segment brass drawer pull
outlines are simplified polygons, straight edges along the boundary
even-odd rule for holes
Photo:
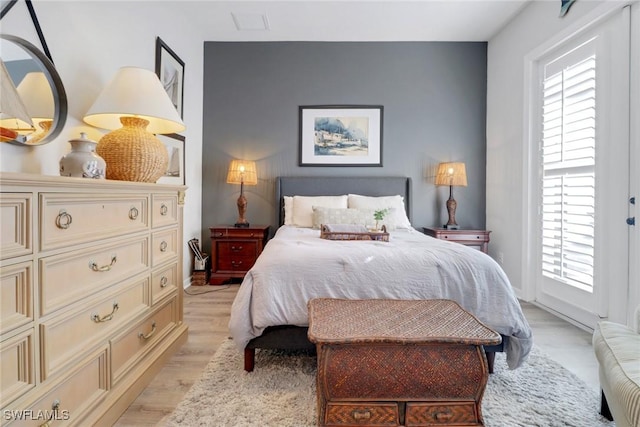
[[[168,278],[165,276],[163,276],[160,281],[160,287],[163,288],[167,286],[168,284]]]
[[[107,315],[102,317],[97,314],[92,314],[90,319],[96,323],[100,323],[108,321],[112,319],[114,315],[118,310],[120,305],[116,302],[114,302],[112,312]]]
[[[243,246],[237,246],[239,247],[233,246],[231,246],[231,250],[234,251],[238,252],[243,250]]]
[[[131,220],[136,220],[139,214],[139,210],[135,207],[131,207],[128,215]]]
[[[99,267],[96,262],[92,261],[89,262],[89,268],[94,271],[97,272],[105,272],[110,271],[112,266],[117,262],[117,255],[112,255],[111,261],[110,264]]]
[[[162,252],[166,252],[168,247],[168,245],[166,241],[162,241],[160,245],[160,251]]]
[[[168,207],[164,204],[162,204],[160,208],[160,212],[161,216],[166,216],[168,212]]]
[[[242,261],[238,261],[232,260],[231,262],[232,266],[238,266],[242,265],[243,262]]]
[[[153,336],[156,331],[156,324],[155,320],[152,324],[152,328],[150,332],[149,333],[145,335],[144,333],[140,332],[139,331],[138,338],[141,339],[147,340]]]
[[[352,416],[354,420],[363,420],[370,419],[371,417],[371,412],[368,410],[360,411],[356,410],[352,412]]]
[[[72,222],[72,216],[69,214],[63,209],[64,210],[60,210],[55,222],[57,227],[61,229],[68,229]]]
[[[446,421],[450,420],[453,416],[452,412],[446,411],[448,412],[436,412],[434,415],[434,417],[436,421]]]
[[[50,427],[51,423],[54,419],[54,416],[57,420],[58,418],[58,412],[60,408],[60,401],[59,399],[55,399],[52,403],[52,411],[50,416],[48,420],[44,423],[39,425],[39,427]]]

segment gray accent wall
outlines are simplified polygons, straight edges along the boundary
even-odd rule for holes
[[[443,225],[447,219],[445,204],[450,188],[434,186],[435,169],[440,161],[466,162],[468,186],[453,188],[458,205],[456,220],[462,228],[483,228],[485,224],[485,193],[487,44],[483,42],[206,42],[204,46],[203,171],[203,223],[202,244],[209,248],[209,226],[234,223],[238,217],[236,203],[241,186],[226,183],[227,167],[233,158],[256,160],[259,185],[245,187],[245,195],[248,201],[247,218],[252,224],[277,224],[277,203],[275,199],[275,177],[280,176],[410,176],[413,181],[413,227]],[[384,109],[382,167],[299,167],[299,109],[300,105],[382,105]]]

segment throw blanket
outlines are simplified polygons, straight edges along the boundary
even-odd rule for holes
[[[431,238],[415,230],[399,230],[391,232],[392,239],[388,242],[366,241],[358,243],[320,239],[318,230],[283,226],[269,242],[253,267],[247,274],[233,303],[229,327],[237,347],[242,350],[251,339],[261,335],[266,327],[280,325],[308,326],[307,301],[316,297],[358,299],[385,298],[394,299],[453,299],[488,326],[509,339],[506,345],[507,363],[512,370],[522,364],[532,347],[532,333],[506,275],[496,262],[484,253],[457,243]]]

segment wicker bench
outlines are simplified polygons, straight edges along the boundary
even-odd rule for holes
[[[482,346],[500,343],[500,335],[487,327],[452,300],[348,300],[319,298],[309,301],[309,339],[316,344],[318,359],[317,387],[318,399],[318,425],[346,425],[453,425],[482,426],[483,422],[480,404],[488,378],[487,362]]]

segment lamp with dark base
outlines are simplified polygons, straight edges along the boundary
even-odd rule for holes
[[[238,219],[234,226],[239,228],[244,227],[249,227],[250,223],[245,217],[247,209],[247,200],[244,194],[244,185],[257,185],[257,176],[255,162],[247,160],[232,160],[230,164],[227,179],[227,183],[240,184],[240,195],[237,200],[238,215]]]
[[[457,206],[457,202],[453,197],[453,186],[466,186],[467,184],[465,164],[458,162],[454,163],[450,162],[448,163],[440,163],[436,174],[435,183],[437,185],[447,185],[450,187],[449,198],[446,203],[446,206],[448,214],[448,222],[442,227],[448,230],[458,230],[459,226],[456,222],[455,215]]]

